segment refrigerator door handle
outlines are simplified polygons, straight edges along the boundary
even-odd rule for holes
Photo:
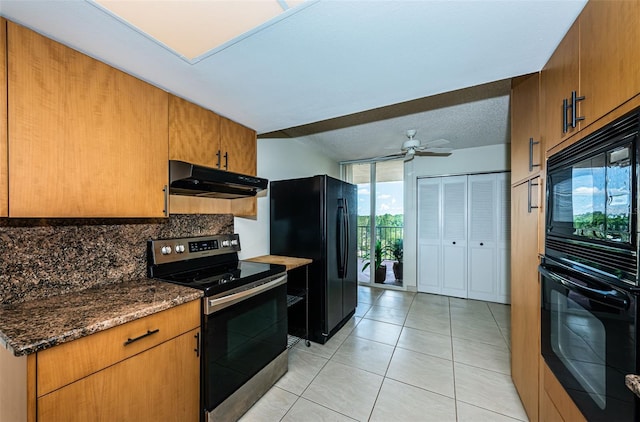
[[[344,202],[344,229],[345,227],[344,234],[345,240],[344,245],[345,243],[344,251],[343,278],[346,278],[348,273],[349,251],[350,242],[349,223],[349,214],[348,201],[345,197]]]
[[[338,211],[336,240],[337,264],[337,270],[339,278],[343,278],[345,273],[344,250],[344,236],[343,232],[344,224],[344,218],[345,212],[344,205],[344,201],[341,197],[338,201]]]

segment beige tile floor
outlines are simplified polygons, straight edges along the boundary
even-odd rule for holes
[[[313,343],[308,349],[302,341],[289,351],[289,371],[243,417],[240,421],[392,421],[407,422],[438,421],[527,421],[526,415],[510,378],[510,306],[420,293],[411,293],[360,286],[358,306],[354,317],[324,345]]]

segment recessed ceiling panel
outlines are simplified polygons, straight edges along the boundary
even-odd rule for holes
[[[95,0],[95,2],[149,36],[190,60],[200,56],[261,25],[285,11],[278,0],[171,0],[167,1],[147,0]]]

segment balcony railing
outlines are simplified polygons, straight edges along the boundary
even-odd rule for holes
[[[380,240],[383,248],[383,254],[382,256],[383,260],[392,260],[394,259],[391,253],[390,248],[394,243],[396,239],[403,239],[403,226],[376,226],[376,240]],[[357,226],[358,257],[363,257],[370,249],[370,226],[367,225],[363,226]]]

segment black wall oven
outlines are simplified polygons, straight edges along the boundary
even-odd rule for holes
[[[541,349],[544,360],[588,421],[636,421],[640,416],[637,397],[625,386],[625,374],[638,373],[638,277],[638,135],[640,124],[640,113],[637,109],[549,158],[547,164],[546,226],[545,253],[540,266],[541,282]]]

